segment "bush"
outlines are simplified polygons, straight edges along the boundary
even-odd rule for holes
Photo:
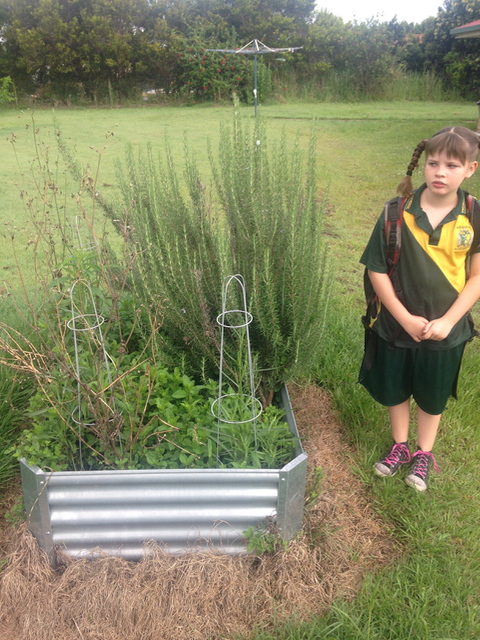
[[[15,100],[15,95],[13,91],[13,84],[10,76],[6,76],[8,77],[0,78],[0,105],[9,103]]]
[[[104,204],[117,229],[134,252],[144,247],[143,258],[134,265],[134,285],[137,295],[147,304],[157,299],[163,300],[164,327],[176,349],[184,353],[189,367],[196,376],[219,370],[220,335],[215,319],[222,308],[220,284],[228,274],[239,273],[245,278],[249,309],[255,319],[249,330],[255,360],[261,379],[261,393],[265,406],[270,403],[275,388],[296,376],[308,376],[319,352],[331,283],[326,251],[321,239],[323,206],[318,201],[315,176],[316,139],[313,131],[305,163],[298,139],[293,149],[288,149],[285,134],[280,143],[269,148],[265,125],[257,123],[250,132],[237,117],[231,128],[222,127],[218,162],[211,161],[219,208],[207,196],[205,187],[185,144],[185,175],[187,195],[183,193],[167,146],[165,162],[155,160],[150,147],[135,160],[131,147],[126,149],[126,170],[119,165],[116,171],[123,195],[123,206],[129,208],[129,228],[119,223],[117,212],[122,208],[120,203]],[[233,331],[226,336],[225,350],[232,358],[239,350],[240,336]],[[230,308],[239,309],[239,300],[232,299]]]

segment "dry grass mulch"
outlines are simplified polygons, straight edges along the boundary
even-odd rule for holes
[[[61,569],[54,571],[23,523],[17,530],[3,521],[0,527],[0,557],[6,561],[0,576],[0,638],[11,640],[203,640],[232,636],[237,632],[250,633],[256,627],[270,626],[275,612],[276,620],[295,615],[302,620],[327,609],[337,597],[354,597],[366,570],[389,563],[396,554],[389,530],[374,514],[360,482],[351,472],[350,451],[326,393],[314,386],[304,389],[290,387],[295,416],[309,459],[310,490],[317,490],[315,467],[322,467],[321,490],[315,500],[309,500],[302,535],[290,543],[288,550],[261,557],[229,557],[214,553],[171,556],[152,543],[148,555],[139,564],[112,557],[74,560],[65,557]],[[11,505],[19,490],[13,486],[3,501],[3,510]]]

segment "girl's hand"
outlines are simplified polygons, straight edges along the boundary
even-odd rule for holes
[[[402,324],[404,329],[416,342],[420,342],[425,339],[424,335],[425,331],[425,327],[429,324],[427,320],[422,317],[409,314],[409,318],[408,316]]]
[[[429,322],[425,325],[423,332],[423,340],[431,340],[440,341],[446,338],[452,330],[453,326],[450,322],[443,317]]]

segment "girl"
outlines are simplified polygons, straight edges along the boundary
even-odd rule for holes
[[[364,357],[358,380],[378,402],[388,407],[394,444],[389,453],[373,466],[376,474],[385,477],[395,475],[400,465],[412,461],[405,483],[419,491],[426,491],[429,468],[432,463],[438,469],[432,452],[441,416],[450,395],[456,397],[457,381],[465,343],[472,338],[473,331],[468,312],[480,295],[480,246],[472,250],[474,231],[469,218],[465,194],[460,188],[463,180],[472,176],[478,165],[479,137],[465,127],[452,127],[440,130],[431,139],[422,141],[415,150],[405,178],[399,185],[398,192],[406,198],[401,233],[401,249],[397,266],[403,293],[401,302],[388,275],[384,216],[380,217],[361,259],[366,268],[379,302],[379,311],[371,326],[370,339],[376,341],[372,363],[366,364]],[[408,443],[411,396],[417,403],[418,448],[411,458]],[[426,154],[425,183],[413,192],[411,176],[424,149]],[[470,272],[468,281],[466,275],[468,265]]]

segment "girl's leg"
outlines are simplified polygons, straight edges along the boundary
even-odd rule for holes
[[[408,439],[410,416],[410,399],[408,399],[401,404],[389,407],[388,407],[391,425],[392,435],[395,443],[402,443],[407,441]]]
[[[417,413],[418,435],[418,451],[413,454],[413,463],[409,473],[405,480],[408,485],[423,493],[427,488],[427,481],[430,467],[433,462],[434,469],[438,472],[438,468],[434,457],[431,451],[434,445],[441,415],[432,415],[425,412],[418,407]]]
[[[390,418],[392,434],[395,443],[388,454],[381,460],[374,464],[374,470],[376,474],[382,477],[390,477],[395,475],[401,465],[410,462],[410,454],[406,443],[408,439],[410,416],[410,398],[401,404],[388,407]]]
[[[428,414],[418,407],[417,412],[418,438],[418,445],[420,450],[425,451],[431,451],[434,445],[440,421],[441,415],[432,415]]]

